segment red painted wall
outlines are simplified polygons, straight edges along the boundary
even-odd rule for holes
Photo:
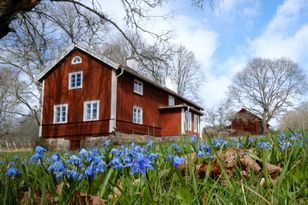
[[[45,89],[44,90],[43,120],[42,135],[44,137],[61,137],[65,136],[72,137],[79,137],[91,135],[102,135],[108,133],[109,129],[110,108],[111,90],[111,68],[95,59],[83,52],[77,50],[70,54],[64,59],[45,77],[44,82]],[[99,121],[83,122],[83,111],[84,101],[88,101],[90,100],[100,100],[99,117]],[[68,124],[53,124],[53,119],[54,105],[58,104],[68,104]],[[82,88],[69,90],[68,88],[69,72],[83,71],[83,81]],[[79,55],[82,59],[82,63],[72,65],[71,60],[75,55]]]
[[[161,110],[161,136],[176,136],[181,134],[181,108],[177,109],[175,109]]]

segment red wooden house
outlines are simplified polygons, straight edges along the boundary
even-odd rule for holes
[[[68,49],[65,53],[50,66],[41,73],[38,78],[38,82],[42,83],[42,111],[40,131],[40,136],[46,138],[63,138],[76,141],[89,136],[107,136],[115,132],[131,134],[149,135],[157,137],[178,136],[185,133],[200,135],[200,118],[203,109],[199,106],[174,92],[142,76],[132,69],[121,65],[104,56],[98,55],[91,51],[78,45],[74,45]]]
[[[260,117],[249,111],[244,108],[243,108],[235,114],[232,119],[231,124],[231,130],[233,130],[235,135],[236,134],[238,135],[245,134],[251,134],[255,135],[256,134],[260,134],[261,130],[262,120]],[[267,129],[269,129],[269,124],[267,124]]]

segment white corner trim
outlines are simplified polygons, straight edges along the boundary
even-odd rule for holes
[[[43,80],[42,85],[42,89],[41,102],[41,106],[40,104],[41,108],[41,114],[40,118],[39,133],[39,137],[42,137],[42,130],[43,114],[44,98],[45,81],[46,80]]]
[[[201,123],[201,116],[199,116],[199,136],[202,140],[202,136]]]
[[[117,97],[117,81],[116,70],[112,70],[111,83],[111,97],[110,112],[109,129],[109,133],[112,133],[116,127],[116,115]]]
[[[185,134],[185,124],[184,126],[185,119],[185,115],[184,108],[182,108],[181,111],[181,134]]]

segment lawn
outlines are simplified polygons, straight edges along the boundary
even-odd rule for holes
[[[115,146],[107,140],[101,147],[94,147],[90,149],[82,149],[77,152],[56,153],[39,146],[31,153],[27,152],[19,153],[0,153],[0,203],[5,204],[308,204],[308,175],[307,134],[300,134],[291,132],[253,138],[231,138],[227,139],[219,138],[200,140],[193,136],[180,138],[178,142],[173,144],[161,144],[150,142],[144,145],[131,144],[126,146]]]

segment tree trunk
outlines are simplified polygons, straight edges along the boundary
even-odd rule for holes
[[[268,109],[266,108],[264,108],[264,111],[262,116],[261,125],[261,130],[260,134],[262,134],[262,135],[267,133],[268,131],[267,126],[268,122],[267,118],[268,120]]]
[[[268,131],[267,126],[268,122],[266,120],[262,119],[261,122],[261,127],[260,134],[262,134],[262,135],[267,133]]]

